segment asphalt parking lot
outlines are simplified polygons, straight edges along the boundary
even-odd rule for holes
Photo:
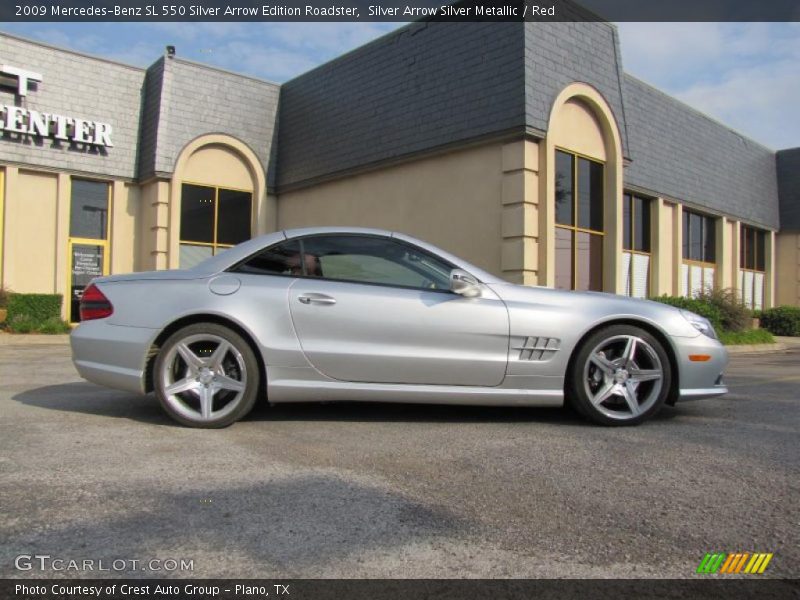
[[[706,552],[774,552],[765,576],[800,577],[800,398],[800,353],[735,357],[729,370],[730,396],[668,407],[654,420],[636,428],[612,429],[589,425],[566,410],[477,408],[365,404],[339,404],[260,407],[245,421],[221,431],[190,430],[173,424],[160,410],[156,399],[107,390],[82,381],[72,369],[68,346],[0,344],[0,577],[62,576],[325,577],[690,577]],[[120,571],[96,572],[17,570],[13,563],[18,555],[51,555],[51,559],[127,561]],[[141,566],[151,560],[192,560],[192,571],[143,571]]]

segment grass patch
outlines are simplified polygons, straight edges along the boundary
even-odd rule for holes
[[[747,345],[768,344],[776,342],[769,331],[762,329],[755,329],[736,332],[723,330],[718,331],[719,340],[725,345]]]
[[[64,334],[72,332],[69,324],[57,317],[52,317],[41,321],[30,317],[26,315],[18,315],[5,323],[5,328],[9,333],[22,334]]]

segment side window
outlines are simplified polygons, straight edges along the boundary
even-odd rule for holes
[[[303,264],[301,260],[301,249],[298,240],[292,240],[274,245],[249,258],[235,269],[236,272],[252,274],[281,275],[303,275]]]
[[[330,235],[302,239],[305,262],[309,276],[315,276],[338,280],[437,290],[449,290],[449,276],[451,265],[428,253],[392,239],[364,236]]]

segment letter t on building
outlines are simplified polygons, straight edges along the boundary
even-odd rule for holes
[[[18,83],[18,95],[24,97],[27,95],[28,83],[29,81],[36,82],[42,82],[42,75],[38,73],[31,71],[8,65],[2,65],[0,68],[0,73],[17,77]]]

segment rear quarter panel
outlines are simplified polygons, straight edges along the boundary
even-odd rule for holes
[[[261,351],[266,364],[285,366],[307,366],[294,333],[288,311],[287,292],[292,278],[237,274],[223,274],[199,279],[101,282],[97,285],[113,304],[115,313],[106,321],[111,325],[152,329],[159,332],[180,319],[197,315],[212,315],[232,321],[249,333]],[[219,277],[234,278],[241,282],[238,290],[225,296],[211,291],[211,286]]]

